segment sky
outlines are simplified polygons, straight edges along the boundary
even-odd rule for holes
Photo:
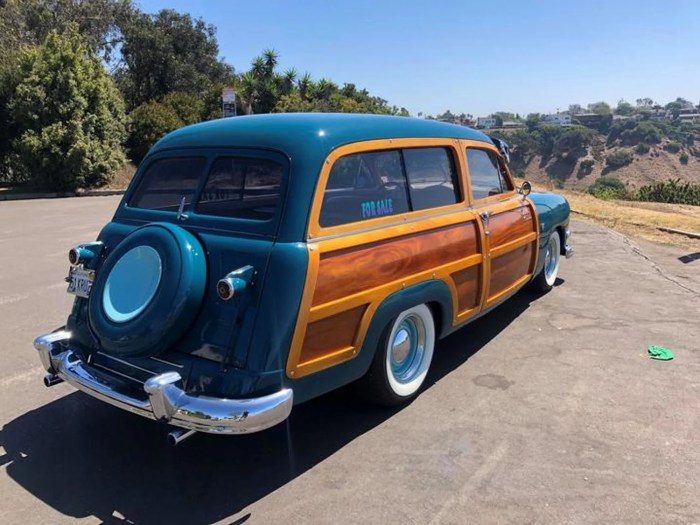
[[[136,0],[143,11],[152,13],[164,8],[187,12],[216,26],[221,57],[242,73],[265,48],[274,48],[280,55],[280,70],[293,67],[300,73],[309,72],[315,79],[326,78],[341,85],[347,81],[412,112],[435,115],[446,111],[484,116],[496,111],[549,113],[567,109],[570,103],[584,104],[602,100],[614,105],[622,98],[634,104],[637,98],[649,97],[662,104],[681,96],[697,104],[700,98],[700,1],[694,0],[587,0],[503,0],[499,1],[447,0],[350,0],[260,1],[218,0]]]

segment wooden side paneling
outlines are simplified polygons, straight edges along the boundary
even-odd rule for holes
[[[394,239],[363,245],[359,247],[323,254],[319,266],[319,271],[312,305],[315,306],[371,289],[387,283],[477,253],[478,248],[477,231],[473,221],[444,227],[423,233],[409,235]]]
[[[367,306],[364,305],[308,324],[299,360],[300,364],[315,360],[353,346],[354,340],[363,314]]]
[[[528,273],[530,268],[534,244],[530,243],[491,260],[491,266],[489,296],[493,296],[501,292],[512,285]]]
[[[512,210],[493,215],[489,222],[488,228],[490,232],[490,245],[491,249],[523,237],[534,231],[532,212],[528,206],[523,206]]]
[[[480,267],[476,265],[451,274],[452,279],[454,280],[457,291],[458,307],[459,313],[466,311],[477,306],[480,298],[479,291],[479,277]]]

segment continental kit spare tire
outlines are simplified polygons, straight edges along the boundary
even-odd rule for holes
[[[89,296],[89,322],[103,349],[111,353],[126,356],[149,356],[158,354],[168,348],[180,338],[193,322],[202,303],[207,279],[206,257],[203,249],[196,237],[182,228],[168,223],[152,223],[134,231],[121,241],[107,257],[97,275]]]

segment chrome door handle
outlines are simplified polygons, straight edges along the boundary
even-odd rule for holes
[[[484,223],[484,224],[488,224],[489,221],[492,214],[492,212],[490,211],[483,211],[479,213],[479,215]]]

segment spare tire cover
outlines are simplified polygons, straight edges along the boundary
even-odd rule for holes
[[[203,248],[195,236],[180,227],[166,223],[152,223],[134,231],[121,241],[107,257],[97,275],[89,297],[89,323],[104,350],[124,356],[150,356],[164,351],[180,338],[189,327],[197,314],[203,299],[207,277],[206,259]]]

